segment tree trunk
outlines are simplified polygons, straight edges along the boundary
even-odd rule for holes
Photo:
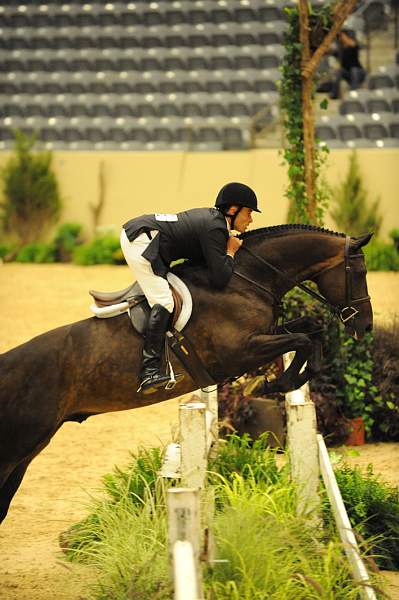
[[[302,45],[301,63],[302,79],[302,106],[305,173],[305,181],[307,201],[307,212],[310,223],[317,223],[316,210],[316,179],[314,149],[315,142],[314,125],[313,90],[313,76],[322,56],[328,49],[343,23],[351,12],[357,0],[343,0],[336,5],[333,24],[331,29],[312,56],[310,52],[309,29],[309,16],[307,0],[299,0],[300,41]]]
[[[302,45],[301,61],[302,79],[302,106],[303,128],[304,157],[305,163],[305,180],[307,203],[307,212],[310,223],[316,224],[315,174],[314,153],[314,117],[312,93],[313,91],[313,77],[304,77],[303,73],[310,60],[309,23],[308,7],[307,0],[299,0],[300,22],[300,41]]]

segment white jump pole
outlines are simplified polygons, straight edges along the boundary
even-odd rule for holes
[[[173,547],[173,569],[174,589],[175,591],[174,596],[175,600],[197,600],[199,597],[197,582],[197,576],[193,549],[192,544],[187,541],[181,541],[177,540]]]
[[[202,596],[202,582],[200,560],[201,530],[200,519],[200,507],[199,490],[191,488],[169,488],[167,497],[168,505],[169,550],[173,563],[173,569],[175,577],[175,600],[200,600]],[[176,542],[186,542],[183,546],[179,545],[176,546]],[[176,564],[175,559],[183,561]]]
[[[183,486],[188,487],[202,489],[204,485],[207,469],[208,453],[206,411],[206,405],[202,402],[191,401],[185,404],[181,404],[179,408],[180,426],[181,468],[181,481]]]
[[[316,414],[314,404],[310,399],[308,383],[299,389],[286,393],[287,435],[292,480],[298,485],[298,493],[297,513],[305,515],[314,511],[320,505],[319,488],[319,477],[320,471],[318,454]],[[284,354],[284,367],[288,367],[294,353]]]

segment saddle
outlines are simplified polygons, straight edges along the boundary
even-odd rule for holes
[[[100,318],[108,318],[128,312],[131,321],[134,328],[140,335],[144,335],[150,311],[150,308],[143,292],[138,282],[136,282],[122,290],[114,292],[104,292],[93,290],[88,291],[95,301],[90,308],[95,315]],[[191,315],[192,309],[192,297],[187,287],[183,281],[172,273],[167,273],[167,279],[171,289],[174,302],[174,309],[172,325],[177,331],[181,331],[187,323]]]
[[[184,282],[174,274],[170,272],[166,276],[171,289],[174,302],[174,310],[171,328],[167,331],[166,338],[168,344],[193,379],[200,388],[216,384],[209,374],[186,335],[181,332],[188,322],[192,312],[192,298],[189,290]],[[108,318],[128,313],[132,326],[140,335],[144,336],[150,312],[150,307],[139,284],[136,282],[122,290],[114,292],[104,292],[93,290],[88,291],[94,300],[90,307],[95,316],[102,318]]]

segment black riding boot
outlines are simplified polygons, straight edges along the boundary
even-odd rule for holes
[[[142,354],[142,361],[140,375],[141,386],[138,391],[142,391],[145,394],[150,394],[155,392],[157,388],[166,384],[170,378],[165,374],[161,374],[160,370],[162,355],[164,349],[166,333],[171,315],[162,305],[157,304],[152,307],[149,318],[146,331]]]

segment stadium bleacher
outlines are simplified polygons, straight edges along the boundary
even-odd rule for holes
[[[10,148],[13,137],[11,129],[18,128],[28,132],[36,131],[46,147],[57,149],[127,149],[160,150],[164,149],[235,150],[249,147],[253,125],[259,115],[267,114],[266,122],[277,115],[279,70],[284,55],[283,36],[287,28],[285,7],[294,4],[294,0],[219,0],[107,2],[82,3],[77,0],[65,2],[34,0],[24,4],[15,0],[4,0],[0,5],[0,148]],[[379,140],[397,140],[396,118],[399,108],[399,54],[395,53],[396,64],[381,67],[369,76],[364,89],[349,94],[340,106],[341,120],[317,125],[320,141],[344,145],[351,141],[373,145]],[[369,31],[386,25],[386,11],[377,0],[364,0],[358,12],[351,17],[353,26]],[[364,124],[358,123],[360,113],[371,118]],[[355,123],[342,119],[356,114]],[[375,114],[381,117],[378,123]]]

